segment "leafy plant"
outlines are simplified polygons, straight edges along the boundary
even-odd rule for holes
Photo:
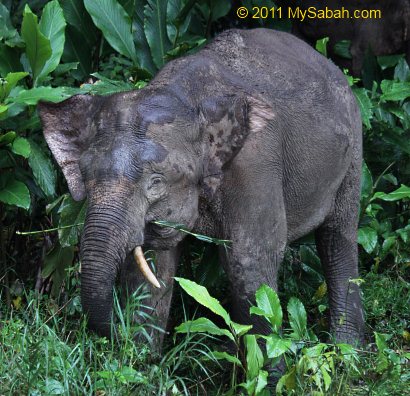
[[[280,302],[276,293],[266,285],[262,285],[256,293],[256,306],[250,308],[250,314],[263,317],[268,322],[272,333],[268,335],[250,334],[251,325],[240,325],[232,321],[229,315],[218,301],[209,295],[204,287],[186,279],[176,278],[181,287],[198,302],[209,309],[215,314],[223,318],[227,328],[221,328],[210,320],[202,317],[191,321],[186,321],[176,328],[176,333],[205,333],[225,337],[234,342],[236,350],[234,354],[216,351],[212,353],[215,358],[225,360],[233,365],[231,384],[231,393],[239,387],[244,389],[250,395],[268,395],[268,384],[269,370],[278,369],[281,360],[285,359],[287,370],[280,378],[276,387],[276,393],[281,394],[285,389],[292,392],[298,389],[310,389],[322,394],[330,388],[332,381],[331,377],[335,372],[337,364],[341,363],[354,365],[357,360],[357,354],[351,346],[343,344],[333,345],[318,342],[317,338],[307,327],[307,317],[305,309],[302,303],[294,297],[290,299],[287,308],[290,330],[282,331],[283,314]],[[244,381],[236,384],[236,374],[238,369],[242,371]],[[349,356],[344,359],[340,352]],[[241,347],[243,340],[244,352]]]

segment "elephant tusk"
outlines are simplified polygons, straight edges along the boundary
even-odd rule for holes
[[[138,246],[134,249],[133,254],[139,269],[148,282],[152,284],[153,286],[157,288],[161,288],[161,286],[159,282],[151,270],[144,256],[144,254],[141,247],[139,246]]]

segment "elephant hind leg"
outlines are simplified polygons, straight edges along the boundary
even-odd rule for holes
[[[337,342],[343,342],[356,343],[362,341],[364,328],[363,311],[359,286],[353,281],[359,277],[358,267],[357,231],[360,189],[360,174],[355,167],[351,166],[337,193],[333,210],[322,225],[317,229],[315,235],[318,252],[323,266],[329,294],[330,316],[330,332],[335,335]]]

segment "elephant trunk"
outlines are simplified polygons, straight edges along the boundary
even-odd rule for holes
[[[88,326],[101,335],[107,336],[111,333],[110,325],[113,302],[113,288],[119,268],[130,248],[130,225],[123,210],[91,206],[88,211],[81,244],[81,298],[83,309],[88,318]],[[143,230],[143,224],[140,229]],[[142,239],[139,244],[143,243]]]

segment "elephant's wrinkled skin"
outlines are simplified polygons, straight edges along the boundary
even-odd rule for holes
[[[356,241],[361,168],[361,119],[356,102],[343,74],[331,63],[300,40],[286,33],[259,29],[251,31],[232,30],[224,32],[197,54],[172,61],[164,67],[147,87],[141,90],[103,97],[77,96],[58,104],[40,104],[40,112],[46,139],[66,178],[73,197],[79,200],[87,195],[89,203],[81,247],[82,269],[82,303],[91,327],[102,334],[108,334],[114,281],[120,269],[135,274],[135,265],[127,258],[137,245],[158,249],[157,277],[164,287],[154,290],[150,305],[155,308],[160,325],[166,326],[180,242],[183,236],[180,232],[152,225],[154,219],[186,224],[190,229],[232,241],[232,248],[219,252],[231,284],[235,319],[243,323],[251,320],[259,331],[266,331],[265,322],[249,317],[248,303],[262,282],[277,289],[277,271],[287,244],[315,229],[319,254],[324,266],[329,293],[332,330],[340,341],[353,341],[361,338],[363,327],[362,306],[358,288],[350,279],[358,277]]]

